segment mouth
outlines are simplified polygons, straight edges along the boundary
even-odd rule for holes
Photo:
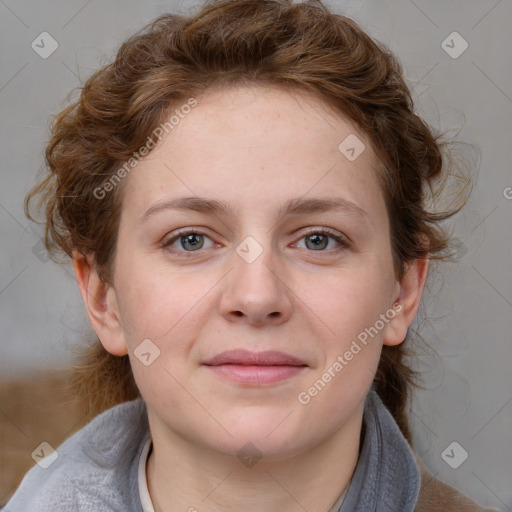
[[[291,378],[303,372],[308,366],[305,362],[289,354],[277,351],[268,351],[256,353],[245,350],[230,350],[217,355],[203,363],[204,366],[219,376],[228,380],[239,383],[253,385],[259,385],[270,384]]]

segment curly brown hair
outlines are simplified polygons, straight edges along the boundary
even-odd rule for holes
[[[46,175],[27,195],[25,209],[31,219],[29,204],[34,195],[40,197],[39,206],[46,205],[45,244],[53,256],[60,250],[71,257],[74,251],[93,255],[100,277],[107,282],[111,279],[123,190],[123,182],[99,201],[94,191],[100,187],[146,143],[148,137],[175,107],[211,88],[251,84],[264,84],[312,93],[336,112],[348,117],[369,139],[382,165],[379,174],[390,220],[390,235],[395,271],[398,278],[402,277],[407,262],[419,258],[445,258],[448,236],[439,223],[457,212],[463,203],[438,213],[428,206],[448,171],[442,152],[444,141],[414,111],[413,101],[398,61],[385,46],[372,40],[353,20],[332,12],[319,0],[297,3],[287,0],[219,0],[206,2],[193,16],[162,15],[121,45],[114,61],[95,72],[83,86],[79,98],[55,116],[46,155]],[[127,356],[117,357],[107,353],[96,339],[77,371],[81,392],[88,395],[93,415],[118,403],[139,396]],[[406,410],[410,388],[417,383],[417,375],[404,361],[410,337],[409,333],[404,343],[395,347],[384,346],[375,379],[377,392],[393,415],[405,437],[411,442]]]

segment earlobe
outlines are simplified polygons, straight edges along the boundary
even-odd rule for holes
[[[91,324],[104,348],[110,353],[117,356],[122,356],[128,353],[123,330],[119,318],[115,289],[110,285],[101,280],[94,265],[93,257],[73,251],[73,264],[80,292]]]
[[[408,329],[414,320],[418,311],[428,272],[428,259],[416,259],[407,264],[406,270],[398,285],[393,308],[395,314],[387,326],[383,341],[383,345],[394,346],[401,344],[406,338]]]

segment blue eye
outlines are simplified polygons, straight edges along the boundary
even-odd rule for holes
[[[307,249],[311,249],[316,252],[327,252],[323,250],[329,245],[329,239],[337,241],[338,247],[333,249],[336,249],[345,248],[349,247],[348,241],[343,237],[324,229],[312,229],[301,238],[307,241],[308,239],[312,242],[305,244]]]
[[[173,246],[175,242],[178,242],[181,247],[187,252],[196,252],[204,247],[204,238],[210,238],[203,233],[196,231],[191,230],[189,231],[181,231],[176,235],[169,239],[163,242],[162,247],[169,247]]]

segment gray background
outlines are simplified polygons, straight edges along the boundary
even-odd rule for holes
[[[512,169],[512,2],[508,0],[358,0],[325,3],[358,21],[372,36],[390,46],[403,65],[419,111],[430,124],[472,145],[463,153],[480,166],[475,189],[464,214],[450,224],[461,243],[456,263],[443,264],[431,280],[418,322],[423,336],[438,354],[420,344],[417,367],[423,371],[426,390],[417,392],[412,404],[411,420],[416,448],[431,471],[472,498],[505,511],[512,511],[512,380],[510,371],[512,314]],[[70,267],[62,268],[48,261],[39,241],[40,230],[23,217],[23,198],[41,166],[50,116],[64,105],[67,94],[85,80],[91,72],[112,58],[120,43],[152,18],[166,11],[187,12],[195,2],[66,0],[24,1],[0,0],[0,142],[1,160],[0,217],[1,232],[0,311],[1,338],[0,369],[3,378],[21,376],[41,368],[50,368],[70,363],[75,345],[91,333]],[[59,43],[56,51],[44,60],[30,45],[45,30]],[[455,59],[444,50],[441,43],[455,30],[468,44],[467,50]],[[447,38],[452,53],[461,50],[462,39]],[[456,470],[444,461],[460,461],[463,448],[469,456]]]

